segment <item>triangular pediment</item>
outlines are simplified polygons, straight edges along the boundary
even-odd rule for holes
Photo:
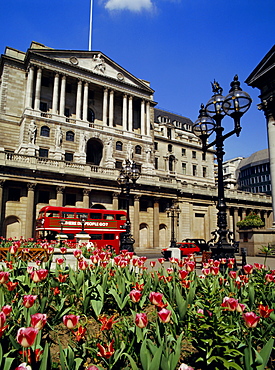
[[[126,70],[109,58],[106,55],[99,51],[79,51],[61,50],[57,50],[46,48],[44,49],[41,48],[37,49],[29,49],[29,53],[34,56],[35,55],[53,60],[58,63],[66,64],[71,68],[75,68],[84,72],[92,74],[96,77],[100,76],[123,84],[124,83],[130,85],[139,89],[146,90],[146,92],[151,94],[155,91],[150,88],[149,83],[134,76]]]
[[[249,85],[251,86],[260,88],[261,86],[261,81],[263,81],[263,76],[265,79],[267,75],[270,76],[270,72],[272,71],[273,81],[275,78],[275,44],[256,67],[246,80],[245,82]]]

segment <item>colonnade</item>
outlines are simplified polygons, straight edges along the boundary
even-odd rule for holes
[[[114,100],[116,94],[122,97],[122,116],[121,121],[122,129],[130,132],[134,131],[134,108],[133,101],[138,99],[140,103],[140,119],[139,126],[141,135],[150,135],[150,101],[139,97],[134,97],[133,95],[102,86],[103,90],[102,113],[102,124],[106,126],[113,127],[115,126],[114,117],[115,119],[115,104]],[[40,103],[43,97],[41,95],[42,80],[43,68],[38,66],[31,65],[29,66],[27,78],[25,104],[25,108],[40,110]],[[50,113],[56,115],[65,116],[66,100],[66,92],[67,78],[71,76],[54,72],[51,110]],[[75,119],[87,122],[88,118],[89,96],[89,84],[92,83],[85,80],[78,79],[77,84],[75,106]]]

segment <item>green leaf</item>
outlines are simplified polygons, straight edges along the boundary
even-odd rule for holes
[[[78,370],[80,367],[83,361],[83,359],[79,358],[77,358],[74,360],[75,364],[75,370]]]
[[[103,302],[100,300],[91,300],[91,304],[96,316],[98,317],[100,314],[103,307]]]
[[[182,339],[184,332],[182,332],[178,338],[176,342],[175,348],[174,349],[174,353],[171,354],[170,357],[171,358],[170,363],[171,363],[170,370],[174,370],[176,367],[180,357],[181,353],[181,345]]]
[[[14,358],[5,358],[5,362],[4,365],[3,370],[10,370],[13,362],[14,360]],[[2,367],[1,368],[2,370]]]
[[[69,369],[64,353],[64,351],[59,341],[59,347],[60,349],[59,353],[60,357],[60,361],[61,369],[63,370],[67,370]]]
[[[144,340],[141,346],[140,351],[140,358],[143,370],[149,370],[149,365],[151,361],[151,356],[147,348],[146,344],[146,340]]]
[[[177,305],[179,311],[179,315],[181,319],[182,321],[187,311],[187,301],[184,300],[178,286],[176,286],[175,296]]]
[[[48,368],[48,364],[49,350],[49,346],[48,342],[46,342],[43,352],[42,359],[39,369],[40,370],[47,370]]]
[[[129,360],[131,365],[131,369],[134,370],[139,370],[139,369],[136,364],[136,363],[132,357],[127,353],[124,353],[123,356],[126,356]]]
[[[262,357],[263,361],[263,363],[262,364],[257,366],[257,370],[264,370],[270,357],[271,353],[274,343],[274,339],[272,338],[270,338],[268,342],[265,345],[260,352],[260,356]]]
[[[160,362],[163,349],[163,346],[159,347],[156,351],[152,360],[148,369],[150,370],[154,370],[159,369],[160,365]]]

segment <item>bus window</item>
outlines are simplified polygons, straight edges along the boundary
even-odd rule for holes
[[[90,239],[93,240],[102,240],[102,234],[90,234]]]
[[[46,217],[57,218],[59,218],[59,211],[55,210],[51,210],[46,212]]]
[[[104,234],[103,236],[104,240],[114,240],[115,238],[115,234]]]
[[[70,233],[66,233],[67,237],[68,236],[67,240],[74,240],[75,236],[75,234]]]
[[[116,216],[116,220],[126,220],[126,215],[122,214],[117,214]]]
[[[97,219],[102,219],[102,214],[100,213],[91,213],[90,215],[90,219],[94,220]]]
[[[114,215],[112,214],[104,214],[103,217],[103,219],[110,220],[114,220]]]
[[[77,212],[76,215],[76,217],[80,219],[80,217],[81,219],[83,215],[87,216],[88,219],[88,213],[84,213],[83,211],[83,213]]]
[[[62,217],[65,218],[74,218],[74,212],[62,212]]]

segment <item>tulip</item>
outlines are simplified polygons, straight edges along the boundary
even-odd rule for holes
[[[203,275],[207,276],[210,275],[211,271],[210,268],[203,268],[202,271]]]
[[[158,262],[161,264],[163,264],[165,262],[165,258],[158,258]]]
[[[99,352],[97,354],[98,356],[103,357],[107,359],[108,359],[113,355],[115,351],[113,347],[114,340],[112,340],[110,344],[102,346],[101,344],[97,343],[97,347],[99,348]]]
[[[24,348],[28,347],[30,347],[33,345],[39,330],[31,327],[25,328],[23,327],[18,330],[16,339],[18,343],[24,347]]]
[[[156,292],[151,292],[149,296],[149,299],[152,304],[156,305],[156,306],[162,302],[162,300],[163,294]]]
[[[156,263],[156,261],[150,261],[150,265],[153,269],[155,267]]]
[[[252,328],[256,327],[258,323],[260,320],[260,316],[258,316],[253,312],[248,312],[244,314],[243,315],[243,316],[245,323],[247,327]]]
[[[50,255],[54,253],[54,247],[49,247],[51,246],[47,247],[46,251],[48,255],[49,254]]]
[[[161,322],[166,323],[168,323],[169,322],[171,317],[172,311],[168,310],[164,308],[162,310],[158,312],[158,316]]]
[[[253,265],[248,264],[244,266],[243,267],[244,273],[248,275],[252,274],[253,269]]]
[[[274,281],[274,276],[271,274],[266,274],[265,277],[266,282],[270,282]]]
[[[83,339],[87,330],[85,327],[81,326],[78,326],[80,327],[76,330],[78,331],[72,331],[72,333],[75,337],[76,341],[78,342],[82,339]]]
[[[3,284],[7,282],[9,278],[9,272],[1,271],[0,272],[0,284]]]
[[[132,302],[136,303],[139,302],[142,295],[140,291],[135,289],[133,289],[129,294],[130,298],[132,301]]]
[[[113,320],[115,317],[115,315],[111,316],[109,319],[104,315],[100,316],[99,315],[98,319],[102,324],[101,331],[106,330],[110,330],[112,328],[113,324],[117,322],[118,321],[113,321]]]
[[[88,267],[88,263],[84,260],[79,260],[78,263],[78,268],[81,270],[86,270]]]
[[[56,258],[56,264],[58,265],[62,265],[63,264],[65,260],[62,258]]]
[[[212,266],[210,269],[211,270],[211,274],[215,276],[217,276],[219,273],[219,267]]]
[[[39,269],[41,270],[36,270],[32,272],[30,278],[31,276],[31,279],[35,282],[41,282],[41,281],[46,279],[48,274],[48,270],[44,269]]]
[[[231,271],[230,270],[229,275],[232,279],[236,279],[237,277],[237,272],[235,271]]]
[[[11,313],[12,309],[13,308],[9,305],[6,305],[2,307],[2,310],[5,314],[7,316]]]
[[[182,363],[179,368],[178,370],[194,370],[194,368],[183,363]]]
[[[3,328],[6,321],[6,315],[2,310],[0,313],[0,328]]]
[[[186,262],[186,270],[190,272],[194,270],[196,265],[197,264],[193,261],[188,261],[190,262]]]
[[[172,274],[174,271],[174,269],[172,268],[167,268],[166,270],[168,274]]]
[[[9,281],[5,284],[8,290],[8,291],[12,291],[17,287],[18,283],[19,282],[13,282]]]
[[[18,246],[17,246],[13,244],[12,244],[9,249],[10,254],[16,254],[17,250],[18,250]]]
[[[31,316],[31,326],[34,328],[41,330],[45,325],[47,321],[47,315],[45,314],[37,313],[32,315]]]
[[[74,257],[77,258],[81,257],[82,253],[82,251],[78,249],[76,250],[74,250],[73,253]]]
[[[269,309],[269,307],[267,306],[263,306],[265,305],[260,304],[258,307],[259,312],[261,317],[266,318],[268,318],[270,315],[274,310],[275,309]]]
[[[136,326],[138,326],[140,328],[144,328],[146,327],[148,323],[148,319],[146,313],[137,313],[135,318],[135,322]]]
[[[67,252],[67,248],[65,247],[60,247],[60,250],[62,254],[65,254]]]
[[[32,370],[30,365],[27,365],[27,363],[24,363],[20,364],[17,368],[16,366],[15,370]]]
[[[91,367],[90,365],[87,369],[86,367],[86,370],[99,370],[99,368],[93,365]]]
[[[23,302],[22,302],[25,307],[28,308],[32,307],[37,297],[37,295],[26,295],[24,296],[23,297]]]
[[[189,272],[188,274],[188,271],[184,270],[180,270],[178,271],[179,275],[179,279],[183,280],[184,279],[188,276]]]
[[[238,304],[238,300],[233,298],[225,297],[224,296],[223,303],[222,302],[221,307],[223,307],[227,309],[229,311],[236,311]]]
[[[67,315],[63,316],[63,322],[66,327],[71,330],[71,329],[75,328],[79,321],[80,316],[72,315]]]

